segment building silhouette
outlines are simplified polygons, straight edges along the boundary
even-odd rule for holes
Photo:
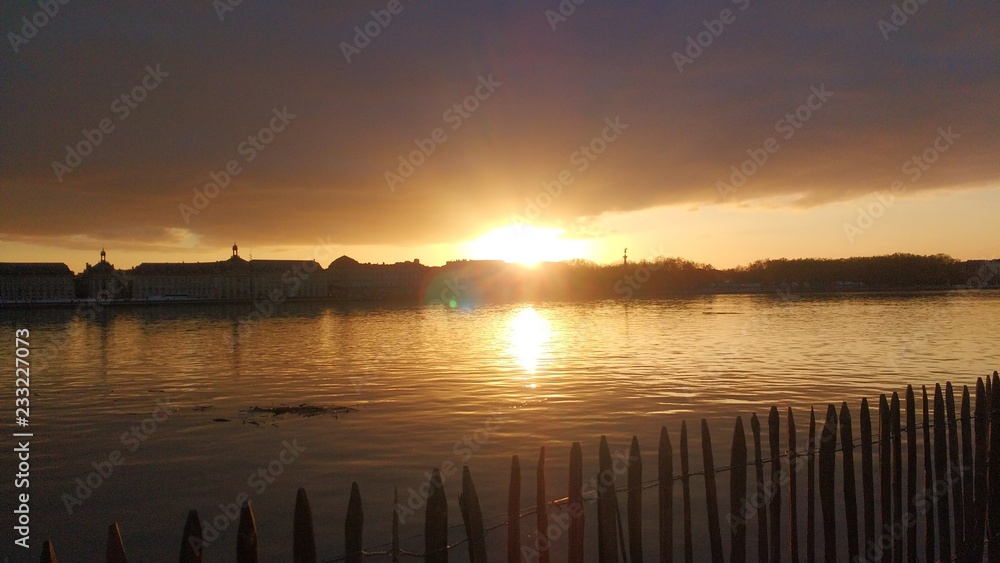
[[[131,297],[130,284],[122,271],[115,269],[113,265],[107,261],[107,252],[102,248],[100,255],[100,261],[94,265],[87,263],[84,271],[76,276],[74,280],[75,286],[75,297],[79,299],[97,299],[102,301],[115,300],[126,300]]]
[[[425,283],[429,268],[420,264],[418,259],[408,262],[400,262],[392,264],[362,264],[349,256],[342,256],[331,262],[326,271],[327,287],[327,296],[341,300],[398,299],[419,299],[421,289]]]
[[[131,304],[255,301],[267,300],[278,305],[287,300],[389,301],[457,307],[486,302],[511,302],[521,300],[580,298],[617,298],[625,294],[655,297],[680,293],[776,293],[906,289],[994,289],[1000,287],[1000,261],[970,260],[960,262],[945,255],[925,256],[902,254],[842,259],[761,260],[744,267],[723,270],[677,258],[634,262],[638,272],[646,265],[647,281],[623,277],[621,264],[602,266],[580,262],[542,263],[530,268],[495,260],[455,260],[438,267],[427,267],[416,260],[388,264],[361,263],[349,256],[341,256],[324,268],[314,260],[244,260],[235,242],[228,260],[188,263],[143,263],[126,271],[113,267],[102,248],[99,261],[75,276],[65,263],[0,263],[0,306],[88,303]]]
[[[0,263],[0,301],[9,302],[68,302],[74,298],[74,282],[73,273],[65,263]]]
[[[128,272],[131,283],[132,301],[207,300],[226,301],[272,299],[279,301],[286,299],[326,297],[327,292],[323,268],[313,260],[300,261],[292,260],[246,260],[239,256],[238,246],[234,243],[229,260],[203,263],[142,263]]]

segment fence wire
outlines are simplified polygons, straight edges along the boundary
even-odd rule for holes
[[[320,563],[338,563],[346,560],[350,557],[392,556],[424,558],[428,556],[450,551],[468,542],[469,538],[465,537],[443,548],[425,553],[412,552],[401,548],[396,553],[391,549],[392,541],[375,546],[372,550],[364,550],[359,553],[344,555],[330,559],[325,559]],[[711,474],[716,475],[737,469],[755,467],[759,462],[762,466],[786,459],[791,459],[792,451],[787,450],[776,457],[755,459],[742,465],[717,467]],[[633,490],[644,490],[659,486],[659,478],[642,482],[637,488],[627,486],[614,488],[617,494],[627,493]],[[499,513],[486,520],[503,519],[492,525],[484,528],[484,534],[511,524],[506,513]],[[818,447],[810,448],[795,448],[794,453],[796,459],[817,454],[821,451]],[[560,508],[570,503],[568,496],[543,503],[546,508]],[[672,483],[685,480],[695,476],[703,476],[708,473],[704,470],[679,475],[672,477]],[[973,414],[968,417],[958,416],[952,418],[946,417],[946,426],[951,427],[967,419],[971,422],[976,418]],[[1000,537],[1000,531],[990,536],[987,521],[986,526],[987,532],[981,543],[983,549]],[[521,510],[518,516],[518,520],[538,513],[538,505]],[[596,492],[581,495],[583,502],[592,504],[598,500]],[[889,438],[890,442],[907,434],[909,430],[908,426],[901,425],[899,436],[890,433]],[[415,534],[398,540],[400,544],[421,538],[425,534]],[[880,433],[873,433],[870,444],[874,446],[881,443]],[[863,437],[852,440],[852,450],[862,445],[865,441]],[[447,530],[465,529],[465,524],[451,524]],[[914,426],[914,431],[924,429],[925,425],[921,421]],[[827,422],[817,419],[816,429],[821,429]],[[843,452],[843,445],[835,446],[834,453]],[[935,424],[931,422],[925,428],[934,428]],[[818,436],[814,441],[818,444],[822,440]],[[957,555],[951,561],[958,561],[961,557]],[[616,515],[620,521],[616,502]],[[623,553],[622,561],[627,561]],[[619,545],[624,552],[625,546]]]

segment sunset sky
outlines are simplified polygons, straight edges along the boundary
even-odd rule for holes
[[[755,0],[696,2],[425,2],[409,0],[269,3],[245,0],[237,6],[207,1],[159,4],[120,2],[58,4],[58,14],[48,15],[33,1],[3,8],[0,245],[0,261],[62,261],[78,272],[105,247],[114,265],[128,268],[144,261],[201,261],[226,259],[233,241],[254,258],[319,258],[324,266],[343,253],[365,262],[421,259],[432,266],[454,258],[510,258],[620,260],[624,246],[635,259],[674,255],[725,268],[762,258],[839,257],[905,252],[946,253],[960,259],[997,258],[1000,236],[1000,4],[993,2],[766,3]]]

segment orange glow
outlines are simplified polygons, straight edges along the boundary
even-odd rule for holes
[[[467,244],[467,249],[473,259],[486,259],[499,260],[531,266],[543,261],[562,261],[587,256],[588,246],[586,241],[563,238],[564,229],[539,227],[528,225],[509,225],[494,229]]]
[[[510,345],[508,351],[517,361],[527,374],[532,375],[536,374],[540,362],[546,355],[547,345],[551,337],[552,329],[550,322],[537,312],[534,308],[530,306],[521,310],[510,320],[509,329],[509,337]],[[538,386],[534,383],[528,383],[528,388],[534,388]]]

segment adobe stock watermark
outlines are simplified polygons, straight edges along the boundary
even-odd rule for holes
[[[72,515],[75,507],[83,506],[83,501],[91,497],[93,493],[112,477],[116,468],[125,463],[126,457],[120,448],[110,452],[106,458],[91,463],[92,471],[74,480],[77,486],[72,492],[64,492],[61,497],[68,514]],[[156,400],[157,406],[148,417],[121,434],[120,441],[130,454],[135,453],[157,429],[159,424],[167,420],[170,414],[170,397]]]
[[[245,490],[237,494],[233,502],[225,504],[219,504],[219,512],[211,518],[202,521],[202,538],[190,537],[188,541],[193,552],[199,553],[219,539],[231,523],[238,521],[242,507],[252,496]],[[265,465],[259,467],[248,475],[246,482],[248,487],[252,489],[257,496],[263,494],[267,489],[284,471],[286,467],[292,465],[307,448],[297,445],[297,439],[282,442],[283,448],[277,456]]]
[[[730,527],[745,526],[767,507],[776,494],[780,493],[781,489],[789,485],[792,471],[798,476],[809,467],[804,458],[810,453],[808,445],[804,448],[797,448],[794,466],[790,461],[788,465],[781,464],[772,477],[765,477],[762,487],[753,494],[743,499],[739,514],[728,512],[725,518]],[[828,439],[832,439],[835,443],[838,438],[834,435],[817,435],[815,442],[815,451],[819,451],[820,445]],[[825,414],[823,421],[817,416],[817,431],[821,431],[825,420]],[[774,459],[762,459],[762,464],[772,464]],[[835,428],[839,428],[839,413]]]
[[[405,504],[400,502],[396,504],[395,510],[399,518],[400,525],[404,523],[406,518],[413,515],[422,508],[430,497],[434,489],[442,487],[445,481],[460,473],[460,464],[466,463],[490,440],[491,434],[495,432],[508,421],[506,415],[494,413],[484,422],[483,426],[455,441],[452,450],[453,455],[460,460],[459,464],[448,458],[439,465],[439,471],[433,472],[429,470],[424,473],[426,481],[420,484],[416,489],[411,486],[408,490],[408,497]]]
[[[81,129],[83,139],[72,145],[66,145],[66,154],[62,161],[53,160],[51,164],[53,171],[57,179],[61,184],[65,175],[74,172],[82,163],[84,158],[88,156],[115,130],[116,124],[111,118],[107,117],[100,120],[94,129]],[[128,118],[131,114],[147,97],[150,91],[155,90],[169,74],[161,69],[158,63],[155,67],[145,66],[146,73],[137,85],[129,91],[115,98],[110,105],[110,111],[117,116],[119,122]]]
[[[577,174],[581,174],[587,170],[593,162],[609,148],[611,144],[617,141],[628,128],[629,124],[622,122],[619,115],[612,118],[604,118],[605,126],[600,133],[571,153],[568,160],[574,167]],[[574,183],[576,179],[573,171],[569,168],[565,168],[557,174],[555,179],[542,182],[542,189],[533,197],[525,199],[525,209],[523,215],[513,214],[511,221],[519,231],[523,225],[530,224],[541,216],[543,210],[549,207],[555,199],[561,196],[563,189]]]
[[[536,534],[534,544],[530,546],[522,545],[521,550],[522,560],[532,562],[540,559],[542,552],[549,551],[552,544],[560,539],[564,533],[568,532],[573,522],[583,516],[585,511],[583,503],[571,503],[567,501],[565,505],[565,511],[558,513],[549,512],[548,517],[549,523],[546,527],[545,533],[540,535]],[[630,466],[630,461],[627,453],[622,450],[617,450],[611,455],[612,461],[611,469],[601,471],[581,486],[581,497],[585,500],[592,500],[597,498],[599,492],[610,489],[614,490],[616,477],[626,473]]]
[[[193,197],[190,205],[183,203],[177,205],[184,223],[190,225],[191,217],[196,216],[202,211],[229,186],[231,180],[243,172],[243,167],[239,159],[230,159],[221,171],[211,171],[207,174],[211,180],[200,188],[193,188]],[[250,135],[236,147],[236,153],[242,157],[243,163],[249,164],[274,141],[278,133],[284,131],[288,125],[297,116],[288,112],[287,105],[280,110],[276,107],[272,109],[272,116],[267,124],[254,134]]]
[[[961,478],[964,469],[962,465],[949,463],[945,477],[936,479],[931,487],[929,496],[926,488],[915,495],[914,502],[915,514],[907,511],[901,515],[900,521],[884,527],[880,537],[867,539],[862,554],[853,558],[854,563],[876,561],[881,561],[884,551],[890,548],[896,540],[902,538],[906,530],[913,529],[921,519],[936,504],[941,501],[948,502],[947,498],[941,499],[951,491],[953,483]]]
[[[879,19],[876,26],[886,42],[889,40],[890,33],[895,33],[909,21],[910,17],[916,14],[922,5],[926,4],[929,0],[906,0],[899,4],[893,4],[891,12],[888,21],[884,19]]]
[[[800,299],[800,295],[796,294],[794,290],[798,287],[798,283],[790,283],[787,281],[783,281],[775,286],[775,293],[777,297],[783,301],[796,301]]]
[[[60,6],[64,6],[68,4],[70,0],[38,0],[37,5],[40,9],[29,16],[22,17],[22,25],[20,29],[20,33],[13,31],[8,32],[8,39],[12,48],[16,54],[20,53],[21,48],[37,35],[39,31],[47,26],[60,12]]]
[[[928,349],[934,349],[933,341],[929,336],[930,333],[925,330],[921,330],[920,334],[908,335],[899,334],[896,339],[895,345],[889,347],[887,354],[888,363],[895,372],[902,374],[909,373],[912,368],[908,368],[905,363],[905,360],[914,358],[914,356]]]
[[[348,64],[352,64],[352,57],[358,55],[371,44],[372,40],[380,35],[382,31],[390,25],[394,16],[402,13],[405,7],[401,0],[389,0],[384,9],[370,11],[370,19],[362,26],[357,26],[353,28],[355,32],[351,42],[344,41],[340,42],[340,49]]]
[[[549,9],[544,12],[547,21],[552,31],[556,30],[558,24],[565,22],[576,12],[577,7],[581,6],[587,0],[560,0],[555,10]]]
[[[977,271],[977,273],[966,281],[966,287],[971,288],[985,288],[995,284],[1000,276],[1000,260],[991,260],[983,263]]]
[[[394,193],[397,185],[402,184],[414,174],[438,148],[442,144],[448,140],[448,134],[443,127],[437,127],[431,131],[427,138],[413,140],[417,148],[408,154],[400,154],[398,158],[399,163],[395,172],[386,169],[384,176],[390,191]],[[493,96],[496,90],[502,83],[494,80],[492,72],[485,77],[479,75],[477,84],[472,93],[443,112],[442,119],[445,123],[450,125],[450,131],[456,131],[480,108],[481,104]]]
[[[124,277],[121,272],[116,270],[112,274],[109,284],[109,288],[103,288],[98,291],[93,301],[86,302],[77,309],[77,314],[93,323],[109,303],[123,298],[129,282]],[[73,336],[68,331],[64,331],[59,334],[55,335],[41,354],[35,357],[34,364],[44,371],[59,355],[67,345]]]
[[[263,300],[254,300],[251,312],[238,319],[235,334],[226,334],[227,346],[230,351],[234,350],[239,341],[249,336],[254,322],[273,316],[277,309],[289,299],[298,295],[301,288],[313,274],[321,268],[320,263],[333,259],[333,244],[329,236],[325,240],[317,238],[318,245],[313,248],[313,260],[304,260],[294,263],[280,275],[281,286],[273,288]]]
[[[213,0],[212,6],[215,10],[220,22],[224,22],[224,19],[227,14],[234,12],[236,8],[242,4],[244,0]]]
[[[450,278],[444,280],[443,285],[438,297],[430,301],[431,304],[441,304],[453,309],[458,306],[460,298],[470,287],[462,282],[456,274],[452,274]]]
[[[704,50],[711,46],[723,33],[728,25],[735,23],[738,14],[729,8],[722,9],[717,19],[703,21],[704,30],[687,37],[684,53],[677,51],[673,52],[672,57],[679,72],[683,73],[685,65],[690,65],[703,54]],[[732,3],[737,5],[739,11],[746,11],[750,4],[750,0],[732,0]]]
[[[739,189],[769,161],[770,156],[778,152],[782,146],[776,137],[769,137],[763,141],[760,147],[747,149],[748,158],[739,164],[733,164],[730,169],[729,183],[718,181],[715,186],[723,200],[730,200]],[[787,113],[775,123],[774,130],[786,141],[790,140],[813,116],[820,109],[833,97],[835,93],[826,89],[824,84],[811,86],[809,95],[804,103],[791,112]]]
[[[863,234],[873,226],[876,220],[883,216],[887,210],[893,206],[897,197],[906,192],[908,185],[901,180],[894,180],[888,190],[873,192],[870,197],[876,199],[865,206],[857,207],[858,214],[854,222],[845,222],[842,227],[849,242],[853,244],[858,236]],[[952,127],[948,126],[947,130],[942,127],[938,127],[936,139],[921,152],[914,155],[902,164],[901,172],[909,178],[910,184],[919,181],[923,174],[930,169],[932,165],[960,139],[961,135],[952,131]]]
[[[626,299],[630,299],[634,296],[634,291],[639,289],[644,284],[650,280],[652,276],[652,272],[663,269],[663,264],[655,259],[664,256],[662,248],[652,250],[654,254],[653,262],[643,260],[636,264],[631,265],[631,270],[614,284],[615,293],[622,296]],[[625,269],[630,268],[630,265],[624,264]]]

